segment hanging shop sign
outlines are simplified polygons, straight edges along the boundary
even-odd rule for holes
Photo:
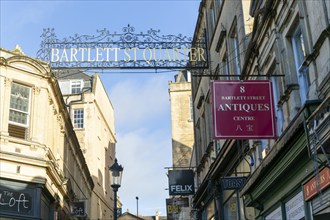
[[[318,175],[317,175],[311,179],[305,184],[304,185],[304,195],[305,201],[307,201],[311,199],[319,193],[321,189],[322,190],[325,189],[330,186],[330,168],[326,167],[319,171]]]
[[[184,219],[185,214],[189,216],[188,214],[190,213],[189,204],[188,198],[172,198],[170,199],[166,199],[166,205],[167,215],[167,219],[170,220]]]
[[[73,216],[80,217],[84,217],[86,214],[86,201],[75,201],[77,202],[72,202],[71,205],[71,215]]]
[[[222,81],[215,81],[211,82],[212,94],[212,106],[214,139],[272,139],[276,137],[274,106],[273,105],[273,96],[271,86],[271,82],[267,80],[231,81],[226,80]]]
[[[221,178],[221,185],[224,190],[228,190],[239,189],[243,188],[244,184],[245,185],[247,177],[225,177]]]
[[[62,39],[58,39],[53,28],[43,29],[41,48],[37,54],[37,58],[42,60],[48,62],[53,69],[79,68],[84,69],[196,69],[207,68],[207,51],[205,39],[203,39],[199,42],[194,42],[194,47],[192,47],[192,38],[181,35],[160,35],[158,30],[151,29],[145,33],[135,33],[135,28],[129,25],[123,28],[123,33],[111,32],[108,29],[98,30],[96,35],[75,35]]]
[[[194,175],[193,170],[170,170],[168,171],[169,183],[169,195],[192,195],[195,193],[194,184]]]

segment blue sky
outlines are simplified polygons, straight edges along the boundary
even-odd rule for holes
[[[133,73],[117,73],[102,73],[101,77],[115,109],[115,118],[117,141],[117,156],[119,163],[124,166],[124,173],[121,187],[118,194],[123,205],[123,211],[129,210],[132,214],[136,214],[136,196],[139,196],[139,214],[146,215],[155,215],[156,208],[162,215],[166,215],[165,200],[168,196],[168,181],[164,167],[171,167],[171,132],[170,111],[168,89],[168,81],[173,81],[175,72],[139,74]],[[41,40],[40,36],[45,28],[54,28],[59,39],[77,34],[97,35],[96,30],[105,28],[111,31],[121,32],[123,27],[129,24],[135,28],[136,32],[145,32],[152,28],[160,30],[160,34],[181,34],[192,37],[197,19],[199,0],[174,0],[160,1],[156,0],[142,1],[137,0],[104,1],[31,1],[1,0],[1,24],[0,47],[10,50],[14,48],[17,43],[27,56],[35,57],[40,47]]]

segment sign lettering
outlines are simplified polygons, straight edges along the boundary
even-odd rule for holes
[[[185,211],[186,212],[190,212],[188,198],[172,198],[170,199],[166,199],[166,203],[167,219],[170,220],[174,220],[181,219]]]
[[[212,105],[214,136],[215,139],[270,139],[276,137],[275,122],[275,117],[273,107],[273,98],[271,86],[271,82],[267,80],[241,81],[233,80],[231,81],[225,80],[223,81],[215,81],[211,82],[212,94]]]
[[[194,47],[192,47],[192,38],[180,35],[159,35],[157,31],[152,29],[145,33],[135,33],[135,28],[129,25],[123,28],[123,33],[111,32],[105,29],[97,31],[99,36],[90,36],[86,35],[69,37],[62,39],[57,39],[54,29],[45,29],[42,38],[41,48],[37,54],[37,58],[49,62],[50,66],[54,69],[74,68],[93,69],[187,69],[204,69],[208,67],[207,52],[206,43],[204,38],[197,42],[194,42]]]
[[[0,204],[1,210],[5,210],[20,213],[26,213],[30,211],[32,206],[32,197],[28,194],[23,192],[11,191],[3,190],[1,191],[0,192]]]
[[[223,189],[227,190],[236,189],[240,189],[245,185],[246,181],[246,177],[225,177],[221,179],[222,187]]]
[[[73,202],[71,205],[71,215],[76,216],[85,216],[86,214],[85,209],[85,205],[86,207],[85,201],[80,201],[78,202]]]
[[[169,175],[169,195],[190,195],[194,194],[194,174],[192,170],[169,170],[168,177]]]
[[[314,197],[318,192],[318,190],[326,189],[329,185],[330,187],[330,168],[326,167],[318,173],[320,174],[314,177],[305,184],[304,185],[304,193],[305,201],[307,201]]]

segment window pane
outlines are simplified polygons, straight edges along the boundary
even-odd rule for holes
[[[84,126],[84,110],[82,109],[78,109],[74,110],[74,127],[77,128],[83,128]]]
[[[10,107],[9,117],[9,121],[17,123],[24,125],[28,125],[29,102],[30,94],[30,88],[19,84],[13,83],[11,88]]]
[[[28,113],[29,97],[30,89],[27,87],[17,84],[13,83],[12,87],[11,92],[10,109],[14,109]]]
[[[12,93],[10,103],[10,108],[13,109],[19,110],[27,113],[28,111],[28,106],[29,102],[28,98],[24,98],[18,95],[13,95]]]
[[[71,84],[71,92],[72,94],[76,94],[81,92],[81,81],[72,81]]]
[[[10,110],[9,119],[9,121],[16,122],[22,124],[27,125],[27,117],[28,115],[24,113],[12,110]]]

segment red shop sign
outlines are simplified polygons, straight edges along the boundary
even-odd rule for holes
[[[272,139],[276,137],[275,120],[273,99],[273,95],[271,87],[271,82],[267,80],[250,80],[248,81],[228,80],[216,81],[211,82],[212,94],[212,101],[214,137],[216,139]]]
[[[314,197],[318,192],[318,190],[322,190],[328,188],[326,187],[330,186],[330,168],[326,167],[318,173],[320,174],[316,176],[311,179],[305,184],[304,185],[304,193],[305,201],[306,201]]]

